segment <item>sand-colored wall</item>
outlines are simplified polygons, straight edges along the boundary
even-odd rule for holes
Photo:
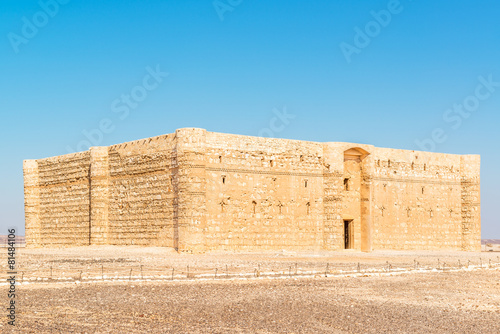
[[[480,157],[477,155],[466,155],[460,157],[461,179],[461,207],[462,229],[462,249],[467,250],[480,251],[481,235],[480,183]]]
[[[173,247],[174,231],[173,223],[174,215],[174,189],[172,177],[172,169],[174,150],[173,135],[167,135],[106,147],[108,171],[107,178],[108,192],[102,195],[107,196],[108,206],[108,216],[107,237],[97,243],[120,245],[157,245]]]
[[[345,247],[344,222],[351,221],[350,248],[365,251],[376,249],[447,249],[480,250],[479,157],[388,149],[349,143],[324,143],[223,134],[195,128],[184,128],[172,134],[105,147],[93,147],[87,152],[45,159],[24,161],[25,183],[26,235],[29,246],[89,244],[154,245],[173,247],[180,251],[234,250],[243,251],[290,249],[295,250],[339,250]]]
[[[39,246],[76,245],[89,245],[90,217],[89,211],[90,203],[89,199],[90,193],[89,180],[90,152],[82,152],[59,157],[24,162],[25,188],[26,234],[28,245]]]
[[[322,162],[323,148],[321,143],[232,135],[208,132],[206,136],[206,190],[207,212],[206,248],[211,249],[250,250],[281,249],[323,249],[323,167]]]
[[[461,202],[461,177],[460,156],[443,154],[376,148],[371,157],[374,167],[372,178],[373,184],[373,226],[374,230],[373,247],[379,249],[462,249]]]

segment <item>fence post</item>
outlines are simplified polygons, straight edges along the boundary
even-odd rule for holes
[[[329,264],[328,261],[325,269],[325,277],[329,277],[327,276],[329,269]]]
[[[143,279],[143,265],[140,265],[140,267],[141,279]]]
[[[458,267],[460,270],[461,266],[460,259],[458,259]]]
[[[226,263],[226,279],[229,278],[228,270],[228,266]]]
[[[132,268],[131,267],[129,274],[129,281],[131,281],[132,272]]]
[[[482,268],[482,259],[480,256],[480,268]]]
[[[104,280],[103,267],[103,263],[101,266],[101,270],[102,280]]]
[[[79,282],[80,281],[82,281],[82,270],[80,270]]]
[[[24,274],[24,270],[22,273],[21,282],[23,282]]]
[[[52,274],[53,274],[52,270],[52,266],[50,266],[50,279],[52,279]]]
[[[298,269],[298,264],[296,261],[295,266],[295,277],[297,275]]]
[[[357,272],[360,273],[361,269],[360,268],[360,264],[358,261],[357,268]]]
[[[186,278],[189,279],[189,264],[187,267],[187,273]]]
[[[214,279],[217,279],[217,273],[218,269],[216,267],[215,270],[215,274]]]
[[[173,281],[174,277],[174,268],[172,268],[172,274],[171,278]]]

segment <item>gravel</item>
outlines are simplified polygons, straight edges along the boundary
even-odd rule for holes
[[[210,281],[160,282],[111,282],[76,284],[31,284],[18,286],[17,325],[15,329],[6,324],[5,317],[0,326],[0,333],[500,333],[500,270],[496,268],[473,271],[414,273],[395,276],[343,277],[302,279],[296,278],[289,279],[233,281],[229,280]],[[3,305],[7,305],[6,292],[0,299]]]

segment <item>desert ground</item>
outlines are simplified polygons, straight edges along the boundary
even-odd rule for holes
[[[393,269],[426,268],[447,269],[474,266],[486,266],[492,263],[500,263],[500,252],[489,251],[477,252],[419,251],[374,251],[369,253],[357,252],[348,250],[336,252],[302,252],[280,251],[260,253],[248,253],[216,252],[201,254],[179,254],[170,248],[156,247],[83,246],[67,248],[18,248],[17,259],[17,268],[24,281],[32,282],[56,280],[88,280],[105,278],[116,279],[121,277],[132,278],[171,278],[173,272],[175,280],[190,277],[205,277],[232,275],[244,275],[254,276],[256,271],[262,274],[281,274],[322,273],[327,270],[333,274],[356,271]],[[2,261],[0,268],[6,271],[7,261]]]
[[[371,253],[347,252],[300,253],[286,252],[235,254],[223,253],[201,254],[179,254],[164,248],[116,247],[107,246],[52,249],[18,249],[18,272],[24,272],[23,281],[17,287],[17,327],[8,326],[6,316],[0,324],[0,333],[411,333],[500,333],[500,269],[498,253],[376,251]],[[0,304],[7,305],[7,287],[0,284]]]

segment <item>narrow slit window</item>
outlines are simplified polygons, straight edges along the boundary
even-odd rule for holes
[[[307,188],[308,184],[308,180],[305,180],[304,183],[305,188]]]
[[[256,205],[257,205],[256,201],[252,201],[252,204],[253,214],[257,213],[256,212]]]
[[[226,176],[222,176],[222,183],[225,184],[226,180]]]
[[[345,191],[349,191],[349,180],[350,179],[346,178],[344,180],[344,187]]]
[[[222,163],[222,156],[219,156],[218,159],[219,159],[219,163]]]
[[[283,205],[281,202],[278,204],[279,210],[279,214],[282,214],[282,209]]]

